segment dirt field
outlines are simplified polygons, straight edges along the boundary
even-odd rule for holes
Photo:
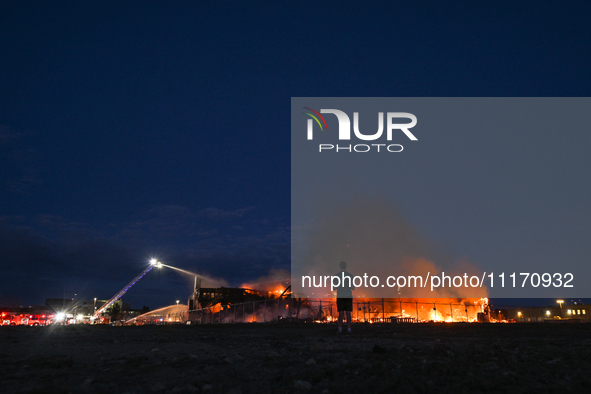
[[[352,335],[336,336],[336,325],[283,323],[279,324],[259,324],[121,327],[99,326],[29,327],[0,327],[0,389],[1,393],[36,392],[175,393],[179,392],[222,393],[298,393],[447,392],[462,393],[487,392],[591,392],[591,324],[354,324]]]

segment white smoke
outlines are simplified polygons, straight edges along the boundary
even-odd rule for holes
[[[474,264],[465,260],[454,259],[444,248],[428,240],[385,199],[365,198],[358,198],[348,203],[335,207],[333,203],[319,207],[316,216],[323,218],[305,231],[304,251],[296,262],[292,261],[293,284],[295,291],[301,291],[301,275],[336,275],[339,271],[339,261],[347,261],[347,271],[354,275],[366,274],[379,276],[382,284],[389,275],[400,276],[419,275],[424,277],[429,273],[435,275],[444,271],[446,275],[482,275],[482,271]],[[426,289],[406,288],[380,288],[359,288],[353,297],[362,297],[411,298],[415,297],[446,298],[486,297],[486,288],[468,288],[438,289],[426,295]],[[330,288],[313,289],[314,296],[306,289],[308,295],[314,297],[323,297],[332,296]]]

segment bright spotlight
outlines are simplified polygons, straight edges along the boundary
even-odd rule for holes
[[[151,259],[150,260],[150,264],[155,265],[158,263],[157,259],[153,258]]]
[[[162,268],[163,264],[161,262],[157,262],[155,266],[157,267],[155,268]]]

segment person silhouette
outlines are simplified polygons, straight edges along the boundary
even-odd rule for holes
[[[337,275],[341,280],[340,286],[336,287],[337,293],[337,297],[336,301],[338,314],[339,314],[338,321],[338,334],[342,334],[342,327],[344,318],[346,317],[347,323],[347,333],[351,333],[351,316],[353,301],[352,303],[353,296],[351,291],[355,289],[353,285],[353,277],[350,273],[346,271],[347,265],[345,261],[341,261],[339,265],[341,270]]]

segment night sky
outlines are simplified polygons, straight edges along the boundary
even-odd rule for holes
[[[324,2],[320,4],[297,2],[176,2],[172,5],[153,2],[64,2],[56,3],[11,1],[0,4],[0,305],[44,304],[45,298],[109,298],[144,269],[152,255],[171,265],[222,280],[225,285],[236,286],[290,266],[290,97],[498,96],[503,97],[590,96],[591,4],[582,2],[464,2],[433,5],[429,2]],[[192,278],[170,270],[149,273],[123,298],[135,308],[170,305],[191,295]],[[590,239],[590,188],[584,182],[568,198],[569,204],[553,199],[542,200],[540,209],[555,209],[560,225],[577,235],[574,244]],[[450,231],[441,218],[419,216],[415,199],[396,201],[408,219],[429,237],[478,262],[480,250],[458,230]],[[581,160],[570,175],[583,179],[589,175],[589,160]],[[545,146],[569,135],[557,131],[556,136],[543,136]],[[452,204],[453,195],[437,202],[443,207]]]

